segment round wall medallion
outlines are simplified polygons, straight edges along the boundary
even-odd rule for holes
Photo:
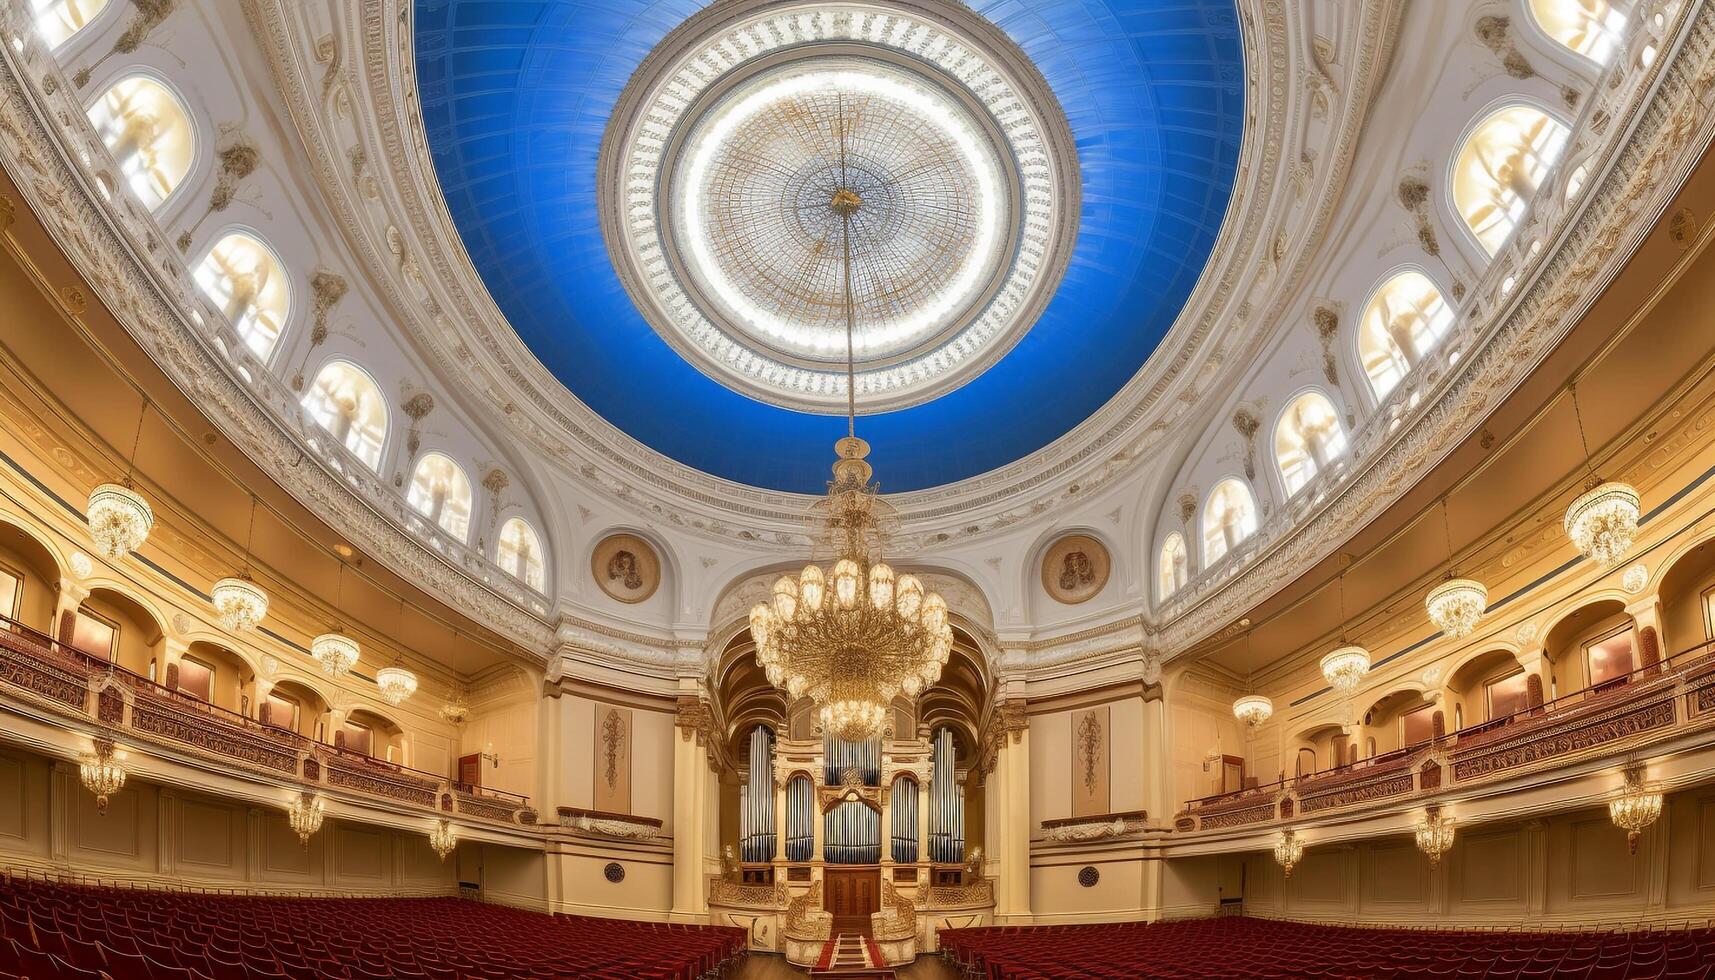
[[[1080,885],[1087,888],[1095,886],[1098,883],[1100,875],[1098,869],[1093,866],[1084,866],[1078,873],[1078,881]]]
[[[1009,351],[1036,320],[1058,285],[1075,243],[1079,205],[1078,160],[1060,104],[1027,57],[1005,33],[963,5],[887,0],[826,3],[737,1],[709,6],[668,35],[634,75],[613,114],[601,151],[599,207],[610,254],[637,306],[664,340],[709,376],[752,398],[803,411],[844,411],[846,346],[844,256],[850,248],[858,398],[868,412],[895,410],[930,400],[968,381]]]
[[[1107,549],[1097,540],[1089,535],[1073,534],[1062,538],[1049,547],[1043,558],[1042,579],[1045,590],[1056,600],[1068,604],[1081,603],[1097,595],[1107,582],[1110,572],[1110,558]]]
[[[592,552],[591,572],[599,586],[609,596],[624,603],[639,603],[653,595],[660,583],[660,562],[652,546],[637,535],[621,533],[609,536],[601,541]]]
[[[616,862],[610,862],[604,866],[604,877],[611,883],[619,883],[623,881],[625,877],[625,871],[622,865]]]

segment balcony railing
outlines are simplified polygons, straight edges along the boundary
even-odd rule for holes
[[[1303,817],[1341,808],[1440,792],[1454,786],[1504,779],[1598,755],[1622,754],[1640,744],[1715,725],[1715,642],[1706,642],[1615,679],[1405,748],[1311,775],[1280,779],[1265,785],[1194,799],[1174,819],[1177,831],[1224,829]]]
[[[0,617],[0,693],[26,692],[51,707],[99,726],[124,741],[166,743],[304,784],[377,797],[437,812],[532,826],[537,820],[527,796],[480,788],[316,740],[166,687],[112,662],[5,617]]]

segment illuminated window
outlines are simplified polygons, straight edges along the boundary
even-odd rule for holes
[[[1278,464],[1288,493],[1295,493],[1346,452],[1346,439],[1335,409],[1326,397],[1316,392],[1307,392],[1292,401],[1282,414],[1275,431],[1275,451]]]
[[[416,467],[407,496],[407,502],[411,507],[460,541],[464,541],[468,533],[472,506],[471,484],[461,467],[444,453],[430,452],[421,457]]]
[[[1216,485],[1205,503],[1202,522],[1204,555],[1204,567],[1211,566],[1255,532],[1258,526],[1255,502],[1248,486],[1236,478],[1229,478]]]
[[[1414,366],[1444,338],[1454,319],[1452,312],[1431,280],[1417,272],[1403,272],[1393,277],[1378,288],[1364,312],[1359,325],[1359,354],[1377,399],[1385,397]]]
[[[178,678],[178,691],[207,702],[212,700],[214,681],[214,669],[207,664],[187,656],[180,659]]]
[[[15,622],[18,620],[23,588],[23,580],[21,574],[0,565],[0,614]]]
[[[114,621],[80,608],[75,616],[72,640],[72,646],[77,650],[92,656],[113,661],[117,659],[119,625]]]
[[[515,517],[505,522],[501,529],[497,551],[497,562],[502,570],[521,580],[537,591],[543,591],[545,587],[545,564],[542,550],[537,534],[529,524],[521,518]]]
[[[298,701],[285,695],[270,693],[263,703],[259,717],[263,723],[294,731],[298,731],[300,716],[300,707]]]
[[[1470,135],[1459,152],[1455,165],[1452,190],[1456,208],[1486,251],[1493,255],[1508,239],[1565,146],[1569,134],[1566,127],[1536,108],[1520,105],[1500,109],[1488,116]]]
[[[1608,62],[1621,41],[1627,19],[1606,0],[1530,0],[1528,7],[1535,20],[1549,36],[1573,51],[1604,65]]]
[[[1183,536],[1177,532],[1169,534],[1160,551],[1158,573],[1158,593],[1160,599],[1167,599],[1185,585],[1188,579],[1188,554]]]
[[[343,747],[353,752],[367,756],[371,754],[373,741],[372,730],[369,726],[347,720],[342,730],[343,738]]]
[[[92,21],[108,5],[108,0],[30,0],[37,32],[50,48],[56,48]]]
[[[1589,685],[1593,687],[1625,677],[1635,669],[1633,642],[1634,638],[1633,628],[1629,626],[1585,646],[1588,667]]]
[[[131,76],[116,83],[89,110],[90,120],[113,157],[130,190],[147,209],[155,210],[170,196],[190,170],[193,157],[193,133],[189,115],[175,95],[162,84],[145,76]]]
[[[265,361],[272,352],[283,328],[289,309],[289,283],[282,263],[266,245],[248,233],[234,232],[221,238],[197,267],[195,274],[199,287],[222,311],[255,356]]]
[[[313,421],[333,436],[335,440],[373,469],[379,469],[387,427],[387,409],[379,388],[366,372],[349,362],[335,360],[324,366],[303,399],[303,404]]]
[[[1490,720],[1505,718],[1528,708],[1528,674],[1522,669],[1505,677],[1492,681],[1485,685],[1488,708],[1488,716]]]

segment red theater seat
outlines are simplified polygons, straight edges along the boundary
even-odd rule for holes
[[[594,980],[693,980],[727,971],[745,954],[746,936],[743,929],[688,926],[548,915],[456,899],[305,899],[200,895],[58,884],[41,880],[0,876],[0,978],[125,980],[519,980],[576,977]]]

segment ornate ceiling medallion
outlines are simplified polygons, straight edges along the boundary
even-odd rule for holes
[[[752,398],[803,411],[838,413],[846,401],[840,217],[827,204],[839,188],[856,195],[851,247],[859,328],[853,337],[858,394],[870,412],[898,410],[943,395],[993,364],[1026,333],[1056,289],[1074,244],[1079,200],[1077,163],[1068,125],[1046,84],[1005,34],[964,8],[880,0],[845,4],[718,3],[671,33],[633,78],[614,113],[602,148],[600,205],[609,251],[634,301],[664,340],[711,377]]]

